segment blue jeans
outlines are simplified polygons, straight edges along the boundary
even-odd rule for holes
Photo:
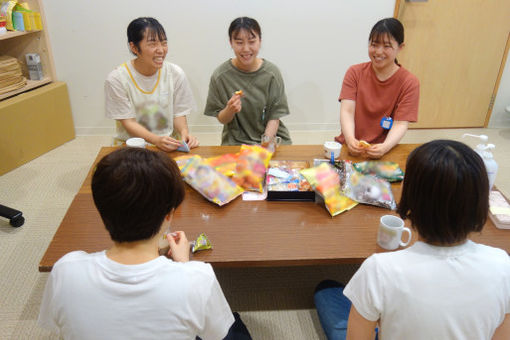
[[[326,335],[329,340],[345,340],[347,333],[347,327],[351,304],[350,300],[343,294],[344,285],[338,282],[331,280],[324,280],[316,288],[314,295],[314,300],[318,315],[323,329]],[[375,339],[377,340],[377,329]]]

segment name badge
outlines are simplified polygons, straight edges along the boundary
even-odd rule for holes
[[[388,130],[391,129],[392,125],[393,125],[393,121],[391,117],[383,117],[380,122],[380,126],[384,129]]]

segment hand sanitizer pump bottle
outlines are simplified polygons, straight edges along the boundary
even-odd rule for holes
[[[482,158],[485,164],[489,182],[489,190],[491,190],[494,184],[496,177],[498,169],[498,163],[494,160],[492,152],[490,150],[495,148],[495,144],[485,144],[488,140],[488,136],[482,135],[464,134],[462,137],[470,136],[471,137],[479,138],[483,143],[477,145],[475,150]]]

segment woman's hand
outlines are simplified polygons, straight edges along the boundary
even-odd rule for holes
[[[155,143],[153,144],[161,150],[166,152],[170,152],[175,150],[180,146],[182,145],[181,142],[175,139],[168,136],[157,136],[157,138],[155,138]]]
[[[189,260],[190,246],[185,234],[183,231],[177,231],[167,234],[166,236],[170,246],[170,249],[167,255],[177,262],[188,262]]]
[[[380,158],[387,153],[390,149],[385,143],[380,143],[382,144],[373,144],[365,151],[367,156],[372,159],[378,159]]]
[[[184,132],[181,136],[183,140],[184,141],[185,141],[190,149],[193,148],[197,147],[199,146],[199,142],[197,138],[194,136],[188,134],[184,134]]]
[[[241,93],[234,93],[227,103],[224,109],[221,110],[218,114],[217,118],[219,122],[223,124],[227,124],[231,122],[236,114],[241,111],[242,107],[241,99],[244,95]]]
[[[229,100],[224,110],[226,110],[226,113],[233,115],[241,111],[242,107],[241,99],[242,95],[243,94],[234,94]]]
[[[362,155],[365,151],[365,149],[360,147],[359,144],[359,140],[358,140],[355,138],[346,138],[345,143],[347,145],[348,149],[350,155],[354,156],[358,156]]]

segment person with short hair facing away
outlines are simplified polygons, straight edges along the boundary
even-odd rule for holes
[[[409,122],[416,122],[418,118],[419,90],[419,82],[417,78],[397,62],[397,56],[404,47],[404,27],[396,18],[385,18],[375,24],[370,33],[368,51],[370,62],[363,63],[351,66],[345,74],[339,99],[341,103],[340,116],[341,134],[334,139],[347,146],[349,153],[355,156],[364,156],[375,159],[380,158],[398,144],[407,131]]]
[[[161,24],[155,19],[150,17],[142,17],[133,20],[128,26],[127,34],[129,49],[136,57],[114,69],[108,76],[104,85],[106,118],[116,119],[116,142],[123,142],[132,137],[140,137],[163,151],[168,152],[175,150],[184,143],[170,136],[175,132],[191,149],[199,145],[198,139],[190,134],[186,118],[195,108],[195,104],[190,86],[183,70],[178,66],[165,60],[168,50],[168,45],[165,31]]]
[[[354,339],[374,339],[374,329],[378,323],[378,340],[436,339],[461,340],[510,339],[510,257],[504,250],[476,243],[468,239],[471,233],[482,231],[488,215],[489,197],[488,178],[484,164],[479,155],[465,144],[449,140],[436,140],[418,147],[408,157],[401,199],[396,212],[404,219],[409,218],[412,226],[418,234],[418,241],[405,250],[374,254],[365,260],[344,289],[341,284],[330,281],[322,282],[315,292],[315,302],[323,328],[330,339]]]
[[[221,145],[260,144],[262,134],[269,137],[280,136],[282,144],[291,144],[291,138],[288,130],[280,119],[289,114],[289,110],[283,80],[279,70],[274,64],[258,56],[261,45],[261,30],[258,22],[254,19],[246,17],[239,17],[231,22],[228,32],[230,44],[236,57],[225,62],[218,67],[211,76],[207,100],[204,115],[215,117],[224,125],[222,135]]]
[[[140,148],[122,148],[107,155],[98,163],[92,178],[92,196],[103,222],[113,241],[111,249],[95,253],[76,251],[67,254],[56,262],[48,279],[42,301],[39,317],[39,324],[57,332],[65,339],[195,339],[196,334],[203,339],[223,339],[235,320],[210,264],[189,260],[189,244],[184,232],[175,230],[166,236],[170,247],[169,255],[172,259],[159,255],[158,243],[171,226],[172,216],[184,198],[184,188],[179,169],[173,160],[163,153]]]

